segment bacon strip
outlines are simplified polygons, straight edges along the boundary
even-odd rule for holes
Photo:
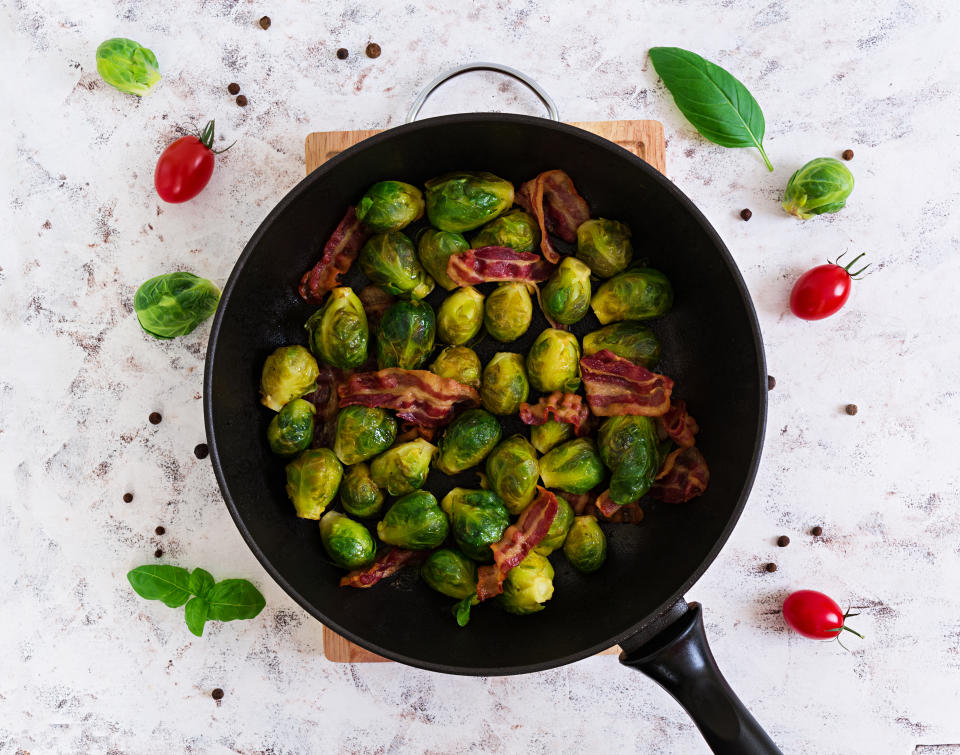
[[[594,501],[596,497],[595,493],[591,492],[580,494],[574,494],[566,492],[561,492],[562,497],[567,501],[577,516],[583,515]]]
[[[616,503],[610,499],[608,490],[602,493],[595,503],[598,513],[598,518],[603,521],[617,523],[639,524],[644,518],[643,510],[638,502],[633,502],[621,505]]]
[[[381,319],[383,314],[394,302],[394,297],[382,288],[376,285],[371,284],[366,286],[357,293],[358,297],[361,302],[368,321],[368,325],[371,332],[375,331]]]
[[[541,250],[545,258],[552,263],[558,262],[560,257],[549,240],[548,232],[557,236],[570,243],[576,241],[576,229],[591,216],[589,207],[584,199],[578,193],[570,177],[563,170],[552,170],[541,173],[533,179],[524,183],[516,194],[516,202],[537,219],[541,232]]]
[[[685,401],[671,402],[670,407],[666,413],[658,418],[658,423],[662,424],[664,431],[680,448],[688,448],[695,444],[695,434],[700,430],[694,418],[687,413]]]
[[[352,372],[324,365],[320,369],[317,381],[317,390],[302,397],[316,407],[316,414],[314,424],[314,435],[312,443],[312,448],[332,447],[335,439],[336,419],[339,410],[338,391],[338,386],[346,381]]]
[[[486,565],[478,567],[477,595],[479,602],[496,596],[503,592],[503,580],[498,569],[495,565]]]
[[[519,413],[520,418],[526,425],[543,425],[551,418],[561,423],[572,424],[577,435],[581,435],[581,429],[585,430],[589,416],[589,409],[583,402],[582,397],[576,394],[556,391],[547,396],[543,397],[534,405],[525,402],[520,404]]]
[[[351,571],[340,580],[340,587],[349,586],[359,588],[368,588],[399,571],[403,566],[424,560],[429,556],[430,551],[407,550],[402,548],[392,547],[389,551],[379,557],[370,565],[361,569]]]
[[[400,425],[399,432],[394,440],[396,444],[408,442],[421,438],[432,443],[437,431],[436,427],[428,427],[409,422],[405,422]]]
[[[408,370],[396,368],[389,368],[377,371],[353,374],[346,383],[338,387],[341,406],[361,405],[371,407],[381,407],[396,410],[398,418],[426,427],[436,427],[446,424],[452,417],[456,406],[476,407],[480,404],[479,394],[474,388],[462,384],[451,378],[443,378],[425,370]]]
[[[709,482],[710,474],[704,457],[695,446],[677,449],[667,456],[650,491],[656,499],[669,503],[679,503],[688,501],[702,494],[706,489]]]
[[[541,282],[547,280],[554,267],[538,255],[526,252],[519,252],[506,247],[488,246],[467,250],[451,255],[447,262],[447,275],[457,286],[466,286],[487,282],[516,281]]]
[[[670,398],[674,383],[671,378],[658,374],[604,349],[591,356],[580,359],[582,378],[591,412],[597,416],[634,415],[654,417],[664,415],[670,409]]]
[[[372,234],[356,216],[355,209],[351,206],[326,243],[321,257],[312,269],[308,270],[302,277],[298,288],[300,296],[306,301],[319,305],[327,292],[340,285],[340,276],[346,274],[363,245]]]

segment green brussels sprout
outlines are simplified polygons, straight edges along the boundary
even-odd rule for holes
[[[510,523],[509,512],[500,498],[495,492],[488,490],[471,490],[457,487],[451,490],[441,501],[441,508],[449,518],[454,538],[459,548],[470,558],[483,562],[491,562],[493,555],[490,545],[499,542]]]
[[[449,526],[447,518],[433,495],[427,491],[417,490],[401,497],[391,505],[377,526],[377,534],[383,542],[403,548],[415,550],[428,550],[438,547],[446,538],[449,532]]]
[[[602,423],[597,435],[597,443],[601,459],[612,473],[610,484],[610,497],[615,503],[626,504],[637,500],[647,493],[652,485],[660,464],[658,435],[654,419],[642,416],[624,415],[609,417]]]
[[[484,296],[473,287],[468,286],[451,293],[440,305],[437,315],[437,334],[441,342],[453,345],[462,345],[469,342],[478,334],[483,323],[484,305]]]
[[[544,608],[543,604],[552,597],[554,590],[553,584],[554,570],[548,559],[535,551],[531,551],[523,561],[509,571],[503,585],[503,592],[499,599],[502,608],[509,613],[523,615],[538,612]]]
[[[312,315],[306,322],[305,327],[308,332],[311,350],[321,360],[329,365],[343,369],[351,369],[359,367],[366,361],[369,334],[367,318],[360,300],[350,287],[337,287],[330,292],[324,306]]]
[[[449,597],[462,599],[475,595],[477,579],[477,568],[474,562],[456,550],[445,548],[433,552],[421,567],[420,576],[429,587]]]
[[[488,455],[501,438],[502,429],[499,420],[484,409],[469,409],[457,416],[445,431],[438,444],[437,468],[449,476],[478,465]]]
[[[662,315],[669,311],[673,303],[673,292],[671,284],[664,274],[651,268],[633,268],[610,279],[601,285],[591,300],[591,307],[602,325],[623,320],[644,320]]]
[[[558,323],[570,325],[582,319],[589,309],[591,296],[590,267],[574,257],[565,257],[554,271],[541,290],[541,303],[547,317]]]
[[[433,350],[436,330],[436,318],[432,308],[427,302],[402,300],[393,304],[384,312],[376,334],[377,348],[377,364],[380,369],[395,367],[406,369],[418,369],[424,364]]]
[[[348,468],[344,475],[340,489],[340,501],[347,514],[362,518],[368,518],[379,515],[386,497],[371,477],[369,468],[366,463],[358,463]]]
[[[271,420],[267,429],[267,439],[271,450],[274,454],[285,457],[292,456],[309,447],[312,441],[314,432],[314,417],[317,411],[313,404],[303,399],[298,398],[286,404]]]
[[[475,249],[488,246],[498,246],[511,248],[519,252],[534,252],[540,245],[541,235],[538,223],[532,216],[520,209],[514,209],[484,225],[471,240],[471,247]]]
[[[385,233],[399,230],[422,217],[424,210],[424,201],[421,191],[413,185],[398,181],[389,180],[376,183],[364,194],[356,208],[356,216],[367,228],[376,233]]]
[[[356,569],[367,565],[375,559],[376,549],[373,539],[368,529],[363,525],[338,512],[330,511],[323,516],[319,524],[322,543],[327,553],[336,564],[346,569]]]
[[[470,249],[470,245],[462,235],[454,232],[424,229],[418,237],[418,255],[422,265],[431,276],[447,291],[457,288],[457,284],[447,275],[447,266],[449,258],[453,255]]]
[[[158,339],[170,339],[190,333],[201,323],[213,315],[218,307],[220,291],[212,282],[188,272],[175,272],[150,278],[139,287],[134,297],[134,307],[138,321],[143,330]]]
[[[535,548],[535,552],[545,556],[562,547],[564,543],[575,516],[573,509],[563,496],[556,496],[558,504],[558,510],[546,535]]]
[[[812,160],[795,172],[788,181],[782,202],[783,208],[789,213],[801,219],[808,219],[817,215],[837,212],[843,208],[854,187],[854,177],[848,168],[840,161],[834,158],[825,157]]]
[[[575,392],[580,384],[580,347],[576,336],[570,332],[549,328],[541,332],[531,347],[526,358],[526,366],[531,386],[541,393],[550,393],[554,391]]]
[[[359,262],[362,272],[373,282],[379,285],[391,294],[416,299],[423,299],[434,289],[434,281],[425,271],[417,258],[412,241],[400,231],[373,235],[364,245],[359,252]]]
[[[617,221],[599,218],[587,220],[577,228],[577,248],[576,257],[586,264],[597,277],[608,278],[624,271],[632,261],[633,251],[630,239],[632,234],[628,226]]]
[[[491,359],[483,370],[480,394],[483,406],[493,414],[508,415],[517,413],[521,404],[527,400],[529,393],[529,385],[522,355],[510,352],[498,352]]]
[[[426,208],[428,217],[432,226],[445,231],[462,232],[475,229],[494,219],[512,206],[514,198],[514,188],[511,183],[489,172],[452,172],[426,181]]]
[[[488,333],[495,339],[502,342],[511,342],[522,336],[530,326],[533,310],[532,300],[527,286],[520,282],[506,282],[499,285],[486,299],[484,311],[484,324]]]
[[[487,456],[485,468],[487,484],[502,500],[511,514],[519,514],[534,499],[540,474],[537,456],[533,448],[527,440],[520,435],[514,435],[499,443]]]
[[[583,337],[583,356],[589,356],[605,349],[644,367],[651,368],[660,360],[661,348],[660,343],[655,334],[646,326],[636,321],[623,321],[608,325]]]
[[[350,465],[370,459],[389,448],[394,442],[397,432],[397,421],[386,409],[361,406],[348,406],[340,410],[337,416],[335,440],[333,450],[343,464]]]
[[[313,355],[303,346],[296,345],[277,348],[265,361],[261,378],[261,403],[275,411],[279,411],[286,404],[294,399],[316,390],[316,381],[319,374],[319,367]]]
[[[576,438],[552,449],[540,459],[540,473],[545,487],[558,489],[570,493],[579,494],[588,492],[600,483],[604,475],[604,467],[592,440],[588,438]]]
[[[343,475],[342,466],[331,450],[326,448],[306,450],[286,466],[286,493],[293,503],[298,517],[317,520],[337,494]]]
[[[607,544],[605,535],[594,516],[590,515],[576,517],[571,525],[563,546],[563,551],[572,566],[582,573],[590,573],[599,569],[606,560]]]
[[[575,434],[575,430],[572,424],[559,422],[549,418],[544,424],[530,427],[532,445],[539,453],[545,454],[561,443],[573,438]]]
[[[437,450],[436,447],[421,438],[397,445],[389,449],[373,460],[370,467],[371,477],[379,487],[385,489],[391,495],[398,496],[417,490],[423,486],[429,472],[430,462]]]
[[[444,348],[430,366],[428,370],[441,377],[450,378],[479,390],[481,383],[481,364],[476,352],[465,346],[449,346]]]
[[[104,81],[122,92],[142,96],[148,93],[161,78],[156,57],[152,51],[127,38],[111,38],[100,44],[96,52],[96,68]]]

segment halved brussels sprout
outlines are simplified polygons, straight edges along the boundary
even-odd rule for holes
[[[626,270],[633,258],[633,249],[630,239],[632,234],[628,226],[617,221],[598,218],[587,220],[577,228],[577,258],[584,262],[597,277],[608,278]]]
[[[669,311],[673,302],[673,291],[670,282],[662,272],[649,268],[635,268],[615,276],[602,284],[593,296],[591,306],[600,323],[605,325],[612,322],[624,320],[644,320],[662,315]]]
[[[503,585],[503,592],[499,599],[502,608],[510,613],[522,615],[538,612],[544,608],[543,604],[552,597],[554,590],[553,584],[554,570],[548,559],[535,551],[531,551],[524,560],[510,570]]]
[[[441,500],[441,508],[449,518],[454,538],[459,548],[470,558],[483,562],[491,562],[493,555],[490,546],[500,540],[510,523],[509,513],[501,499],[492,491],[454,488]]]
[[[527,400],[529,393],[529,385],[522,355],[511,352],[497,352],[484,368],[480,393],[483,406],[490,412],[500,415],[508,415],[517,413],[521,404]]]
[[[175,272],[150,278],[139,287],[134,297],[134,307],[138,321],[143,330],[157,339],[170,339],[190,333],[201,323],[213,315],[217,308],[221,292],[212,282],[188,272]]]
[[[379,514],[385,500],[385,496],[370,475],[370,471],[367,463],[358,463],[348,468],[344,475],[340,488],[340,501],[347,514],[362,518],[370,518]]]
[[[420,489],[425,482],[428,474],[431,460],[437,451],[436,447],[421,438],[405,443],[399,444],[389,449],[373,460],[370,467],[371,477],[378,486],[394,496],[402,495]]]
[[[562,423],[549,418],[544,424],[531,426],[530,431],[532,444],[537,451],[543,455],[561,443],[573,438],[575,434],[574,425],[567,423]]]
[[[599,569],[606,560],[607,544],[605,535],[594,516],[589,515],[575,517],[563,545],[563,551],[572,566],[582,573],[590,573]]]
[[[281,410],[285,404],[315,390],[319,367],[313,355],[303,346],[295,345],[277,348],[265,361],[261,378],[261,403],[275,411]]]
[[[359,261],[362,272],[373,282],[380,285],[390,294],[416,299],[423,299],[433,290],[434,281],[425,271],[417,258],[412,241],[400,231],[373,235],[360,250]]]
[[[602,481],[604,474],[604,467],[592,440],[588,438],[577,438],[560,445],[543,456],[540,460],[540,473],[545,487],[576,494],[585,493],[597,486]]]
[[[366,361],[369,334],[367,318],[360,300],[350,287],[337,287],[330,292],[323,306],[306,321],[305,327],[308,332],[311,349],[318,358],[329,365],[343,369],[357,368]]]
[[[436,330],[436,319],[432,307],[426,302],[413,300],[409,301],[401,300],[389,307],[384,313],[377,331],[377,363],[379,369],[394,367],[405,369],[418,369],[425,363],[433,350]]]
[[[96,52],[96,68],[104,81],[122,92],[142,96],[148,93],[161,78],[156,57],[152,51],[133,40],[125,38],[111,38],[100,44]]]
[[[445,431],[438,444],[437,468],[449,476],[478,465],[500,440],[502,430],[499,420],[484,409],[469,409],[457,416]]]
[[[447,537],[449,530],[448,520],[434,496],[427,491],[417,490],[401,497],[391,506],[377,526],[377,534],[383,542],[403,548],[415,550],[428,550],[438,547]]]
[[[488,333],[495,339],[502,342],[510,342],[522,336],[530,326],[533,310],[532,300],[527,285],[519,282],[506,282],[501,284],[487,297],[484,310],[484,324]]]
[[[437,334],[441,342],[454,345],[462,345],[468,343],[478,334],[483,323],[484,307],[484,296],[472,286],[461,288],[447,296],[440,306],[437,315]]]
[[[655,334],[646,326],[636,321],[625,321],[610,324],[583,337],[583,355],[589,356],[605,349],[644,367],[653,368],[660,359],[661,349],[660,343]]]
[[[298,517],[317,520],[337,494],[343,474],[342,465],[329,448],[307,449],[286,466],[286,493],[294,505]]]
[[[487,483],[501,498],[511,514],[518,515],[533,500],[540,474],[536,452],[529,442],[520,435],[514,435],[499,443],[487,456],[485,468]]]
[[[448,291],[457,287],[456,283],[446,273],[449,258],[453,255],[468,250],[470,246],[466,239],[459,233],[429,229],[424,229],[418,237],[418,255],[422,265],[438,284]]]
[[[481,364],[476,352],[465,346],[449,346],[444,348],[430,366],[428,370],[441,377],[450,378],[479,390],[481,383]]]
[[[343,464],[350,465],[370,459],[389,448],[394,442],[397,432],[397,421],[386,409],[360,406],[349,406],[340,410],[337,416],[336,434],[333,449],[337,456]]]
[[[658,436],[654,419],[642,416],[624,415],[609,417],[602,423],[597,435],[597,442],[601,459],[612,473],[610,484],[610,497],[615,503],[624,504],[634,502],[646,494],[652,485],[660,465]]]
[[[437,228],[445,231],[462,232],[475,229],[492,220],[510,208],[514,199],[514,188],[511,183],[490,173],[461,171],[450,173],[426,181],[426,210],[431,224]]]
[[[376,183],[364,194],[356,208],[356,216],[367,228],[376,233],[383,233],[400,230],[421,217],[424,211],[424,202],[422,194],[416,186],[400,181],[389,180]]]
[[[787,184],[782,202],[783,208],[789,213],[801,219],[807,219],[820,214],[837,212],[843,208],[854,187],[854,178],[848,168],[840,161],[834,158],[825,157],[812,160],[803,166],[792,175]]]
[[[526,366],[530,384],[540,393],[550,393],[554,391],[575,392],[580,384],[580,347],[576,336],[571,332],[550,328],[542,331],[531,347],[526,359]]]
[[[363,525],[338,512],[331,511],[324,515],[319,524],[322,542],[327,553],[336,564],[346,569],[356,569],[367,565],[375,559],[376,549],[373,539],[368,529]]]
[[[545,556],[562,547],[564,543],[575,516],[573,509],[563,496],[556,496],[558,504],[558,510],[552,522],[547,534],[534,549],[537,553]]]
[[[316,409],[313,404],[303,399],[298,398],[286,404],[271,420],[267,429],[267,439],[271,450],[274,454],[285,457],[292,456],[309,447],[313,439]]]
[[[541,290],[541,301],[545,314],[553,321],[570,326],[582,319],[589,309],[591,296],[590,268],[578,259],[568,256],[563,259]]]
[[[497,218],[483,226],[471,240],[471,247],[476,249],[487,246],[498,246],[511,248],[519,252],[533,252],[540,246],[541,235],[538,223],[533,217],[521,209],[514,209]]]
[[[451,549],[445,548],[433,552],[421,567],[420,576],[429,587],[447,596],[457,599],[463,599],[476,594],[477,570],[475,563],[458,551]]]

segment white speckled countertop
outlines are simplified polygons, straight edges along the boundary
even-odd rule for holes
[[[321,628],[274,584],[247,549],[224,507],[209,463],[192,452],[204,438],[200,391],[208,324],[183,339],[160,343],[142,334],[131,309],[135,287],[154,274],[185,268],[223,284],[252,230],[304,173],[303,138],[311,130],[395,126],[424,82],[451,65],[483,58],[513,64],[543,83],[569,120],[656,118],[666,125],[668,175],[703,209],[730,247],[754,296],[774,377],[764,461],[745,514],[722,554],[687,597],[703,602],[713,650],[732,685],[787,753],[960,753],[960,473],[952,437],[960,420],[956,384],[960,369],[958,240],[960,59],[955,53],[960,7],[956,3],[865,0],[850,3],[714,0],[675,2],[473,2],[469,14],[438,2],[184,2],[19,0],[0,3],[2,123],[0,279],[0,596],[0,752],[249,753],[352,752],[704,752],[703,741],[679,707],[653,683],[605,656],[522,678],[458,679],[390,664],[334,665],[321,656]],[[697,137],[654,76],[644,51],[657,43],[686,46],[727,67],[748,84],[765,111],[772,175],[752,150],[724,150]],[[152,562],[159,546],[165,561],[255,580],[268,604],[255,621],[209,625],[202,640],[187,633],[181,612],[135,597],[123,576],[132,566]],[[220,158],[209,188],[187,205],[160,203],[151,187],[154,161],[178,124],[210,118],[236,146]],[[877,273],[858,285],[842,315],[817,323],[800,322],[785,309],[789,287],[799,271],[845,251],[868,250]],[[806,160],[850,147],[858,186],[843,213],[802,223],[785,216],[776,201],[789,174]],[[800,587],[819,588],[864,610],[850,652],[788,633],[777,611],[784,595]],[[111,35],[133,37],[155,50],[166,78],[142,102],[105,86],[95,71],[94,48]],[[492,75],[476,74],[432,100],[425,114],[488,108],[538,112],[534,99]],[[238,81],[250,104],[241,110],[225,90]],[[362,55],[371,39],[384,49],[376,61]],[[256,22],[265,13],[274,21],[266,32]]]

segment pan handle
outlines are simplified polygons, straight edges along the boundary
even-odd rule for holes
[[[517,69],[499,63],[483,62],[475,62],[456,67],[443,73],[430,82],[424,90],[419,94],[410,107],[406,119],[406,123],[410,123],[415,120],[428,97],[441,85],[447,81],[465,72],[483,70],[499,72],[507,75],[521,82],[534,92],[544,105],[551,120],[560,121],[557,107],[550,95],[535,81]]]
[[[620,662],[644,673],[659,683],[690,715],[713,752],[728,755],[782,755],[780,750],[735,694],[719,670],[706,639],[701,605],[695,602],[688,605],[682,599],[669,611],[675,618],[651,637],[641,637],[638,644],[630,642],[631,637],[620,643],[626,649],[620,656]]]

